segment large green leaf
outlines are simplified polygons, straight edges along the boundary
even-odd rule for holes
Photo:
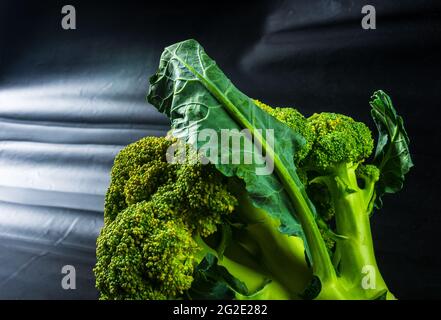
[[[236,134],[243,129],[249,129],[251,135],[243,139],[253,140],[254,146],[263,146],[269,159],[275,155],[279,164],[294,183],[298,191],[304,198],[314,216],[316,211],[307,196],[303,185],[297,175],[293,160],[295,152],[300,149],[304,141],[302,137],[255,105],[252,100],[237,89],[195,40],[188,40],[166,47],[163,53],[157,73],[151,77],[148,101],[170,118],[173,131],[173,135],[193,145],[199,150],[208,146],[217,147],[218,154],[210,155],[216,159],[216,168],[227,176],[237,176],[245,181],[246,188],[254,205],[280,220],[281,224],[280,230],[284,233],[304,237],[304,232],[296,217],[294,207],[276,172],[261,173],[264,165],[260,164],[264,159],[258,149],[234,148],[229,144],[221,144],[221,140],[209,139],[200,142],[196,137],[205,129],[210,129],[220,137],[223,130],[237,130]],[[247,164],[242,163],[222,163],[222,155],[230,157],[240,152],[240,159],[252,155],[252,162]],[[273,129],[275,137],[272,145],[267,140],[267,129]],[[260,134],[259,129],[263,130]]]
[[[372,108],[371,113],[373,119],[376,124],[379,134],[374,160],[374,164],[380,169],[380,178],[376,185],[376,189],[377,199],[375,204],[378,209],[382,206],[382,201],[381,197],[386,193],[395,193],[402,189],[405,177],[409,171],[413,164],[409,150],[409,139],[405,129],[402,117],[397,114],[390,98],[387,94],[380,90],[374,93],[370,102]]]

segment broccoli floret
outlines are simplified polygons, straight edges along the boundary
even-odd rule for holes
[[[343,163],[358,163],[369,157],[373,149],[373,141],[370,129],[364,123],[358,122],[350,117],[339,114],[326,113],[315,114],[308,118],[308,121],[314,134],[313,151],[309,153],[308,157],[305,161],[305,167],[312,169],[316,169],[320,171],[332,170],[334,166]]]
[[[189,208],[186,212],[194,227],[204,235],[210,234],[215,231],[214,225],[220,223],[220,216],[226,212],[230,212],[234,209],[235,201],[234,197],[228,192],[224,183],[226,178],[210,165],[203,165],[199,162],[182,165],[165,161],[167,149],[177,140],[160,137],[146,137],[124,148],[116,157],[111,174],[111,183],[106,194],[105,209],[105,219],[111,221],[115,218],[120,211],[132,204],[145,200],[150,200],[152,196],[159,197],[166,196],[178,206],[182,207],[181,201],[185,201]],[[207,220],[201,213],[203,212],[209,213]],[[209,223],[212,219],[213,223]]]
[[[150,199],[152,195],[156,192],[159,186],[173,181],[175,177],[175,170],[169,170],[170,166],[164,162],[155,160],[140,166],[129,174],[129,179],[125,181],[124,192],[125,205],[130,205],[141,201]]]
[[[357,177],[364,180],[365,187],[371,184],[373,184],[379,180],[380,174],[380,170],[374,165],[370,164],[364,165],[362,164],[357,167],[356,173]]]
[[[311,197],[315,201],[320,213],[330,212],[334,214],[337,199],[345,197],[351,193],[353,198],[357,192],[365,197],[364,202],[371,200],[373,187],[379,176],[379,171],[375,166],[362,164],[371,156],[373,148],[373,141],[370,129],[364,124],[344,115],[324,112],[319,114],[315,114],[307,119],[315,136],[312,149],[302,163],[302,169],[307,172]],[[321,187],[321,191],[316,189]]]
[[[217,226],[223,222],[223,217],[232,213],[237,204],[237,200],[228,189],[226,184],[227,180],[211,165],[204,165],[199,162],[193,165],[178,166],[178,180],[172,185],[178,194],[183,194],[186,196],[181,200],[186,201],[188,209],[181,213],[184,217],[190,227],[202,236],[207,236],[213,233],[217,230]],[[182,209],[182,204],[177,208]]]
[[[136,187],[138,177],[151,168],[156,168],[150,172],[145,174],[150,175],[148,182],[151,178],[163,181],[162,174],[157,166],[147,166],[150,162],[155,162],[158,164],[166,162],[166,151],[174,141],[160,137],[146,137],[122,149],[116,157],[111,172],[111,183],[107,191],[105,200],[104,215],[105,222],[114,220],[118,213],[127,207],[129,203],[136,203],[134,197],[139,201],[148,199],[155,190],[150,188],[158,188],[162,183],[151,183],[149,189],[143,191],[143,185]],[[128,184],[132,184],[135,188],[126,190],[126,185],[133,175],[132,181]],[[140,168],[145,165],[143,169]],[[144,199],[141,199],[143,195]]]
[[[180,295],[191,286],[195,255],[199,249],[192,237],[192,233],[183,221],[173,217],[173,209],[162,206],[157,206],[154,201],[143,201],[132,205],[120,212],[114,220],[104,226],[97,241],[97,263],[94,270],[96,277],[96,283],[102,299],[166,299]]]
[[[97,265],[95,269],[97,286],[103,299],[150,299],[173,298],[191,287],[193,267],[198,263],[194,252],[201,249],[193,239],[196,235],[206,237],[215,232],[225,217],[232,213],[237,203],[236,199],[227,189],[226,178],[210,165],[203,165],[199,162],[183,164],[167,163],[165,155],[168,147],[174,142],[165,138],[148,137],[128,146],[117,156],[112,170],[111,183],[107,193],[105,211],[106,216],[105,225],[97,241]]]
[[[296,153],[295,158],[296,164],[303,160],[311,150],[314,139],[314,134],[310,125],[306,118],[300,113],[297,109],[288,107],[276,107],[274,108],[258,100],[254,100],[255,104],[263,110],[270,114],[272,116],[292,129],[297,133],[304,138],[304,144],[301,150]]]
[[[364,205],[368,214],[371,215],[373,211],[374,205],[375,199],[376,201],[375,185],[378,181],[380,177],[380,170],[375,165],[369,164],[365,165],[361,163],[357,168],[355,172],[357,179],[358,185],[361,189],[363,194]]]

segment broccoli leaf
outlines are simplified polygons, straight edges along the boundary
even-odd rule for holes
[[[397,115],[396,111],[389,96],[381,90],[374,93],[370,102],[372,108],[371,114],[379,133],[379,136],[373,163],[380,169],[380,178],[376,185],[376,194],[377,196],[375,204],[376,208],[381,208],[382,204],[382,196],[386,193],[395,193],[402,189],[405,177],[409,171],[413,164],[409,150],[409,139],[405,129],[403,120],[401,116]]]
[[[225,224],[220,226],[221,232],[221,239],[219,244],[217,248],[216,249],[217,255],[221,260],[227,247],[231,244],[232,240],[232,230],[230,225],[229,224]]]
[[[238,296],[245,297],[249,299],[258,299],[259,295],[265,295],[265,290],[268,284],[272,281],[266,278],[259,287],[250,291],[244,283],[229,273],[226,268],[218,264],[218,258],[212,254],[208,253],[201,262],[195,269],[194,280],[190,289],[187,293],[191,299],[197,299],[228,300],[237,298]]]
[[[316,298],[319,294],[321,290],[321,283],[319,278],[315,276],[314,275],[310,282],[301,295],[302,299],[307,300],[312,300]]]
[[[281,175],[291,176],[292,185],[305,201],[314,216],[316,212],[297,174],[293,160],[295,153],[304,143],[304,139],[289,128],[255,105],[253,101],[237,89],[195,40],[188,40],[166,47],[162,55],[159,68],[156,74],[150,78],[148,101],[170,118],[174,136],[191,144],[200,150],[209,146],[219,151],[212,154],[217,169],[227,176],[237,176],[245,181],[246,188],[254,205],[264,210],[272,216],[280,220],[280,231],[287,234],[299,236],[305,239],[303,230],[295,214],[295,208],[280,178]],[[226,131],[234,137],[243,139],[244,143],[237,148],[219,139],[200,140],[197,135],[205,129],[212,130],[216,137],[221,137]],[[263,170],[268,161],[277,162],[276,168],[283,168],[283,173]],[[251,163],[226,161],[239,153],[240,159],[251,156]],[[274,130],[275,139],[268,138],[269,129]],[[249,129],[250,135],[240,134],[241,129]],[[251,141],[253,148],[245,148],[246,143]],[[259,146],[263,147],[265,152],[260,152]],[[304,240],[306,249],[308,246]]]
[[[224,299],[234,299],[236,293],[244,295],[248,295],[248,289],[244,283],[230,274],[226,268],[218,265],[218,259],[213,255],[209,253],[205,257],[195,269],[194,276],[194,280],[191,288],[188,293],[192,299],[211,299],[215,300]]]

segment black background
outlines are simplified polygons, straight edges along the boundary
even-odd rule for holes
[[[34,83],[45,77],[61,81],[70,74],[75,73],[83,77],[83,86],[87,88],[89,75],[98,67],[113,73],[128,84],[127,94],[113,95],[113,99],[144,101],[150,75],[155,69],[163,47],[188,38],[196,38],[237,86],[249,96],[260,99],[274,106],[295,106],[306,115],[321,111],[341,112],[370,124],[368,100],[375,90],[382,89],[391,96],[395,106],[404,119],[411,142],[411,152],[415,165],[408,177],[403,191],[397,195],[386,196],[384,208],[373,217],[372,226],[378,262],[387,283],[398,298],[407,299],[440,298],[441,266],[440,164],[440,127],[438,118],[440,105],[441,7],[439,1],[329,1],[325,0],[224,2],[172,2],[122,1],[109,3],[104,1],[30,2],[8,0],[0,2],[0,88]],[[61,6],[73,3],[77,12],[77,30],[63,30],[60,26]],[[361,29],[361,7],[366,4],[374,5],[377,13],[377,30]],[[32,281],[29,285],[33,298],[44,297],[45,283]],[[76,298],[92,298],[96,296],[90,275],[86,287]],[[0,251],[4,259],[14,259],[13,251]],[[138,66],[138,73],[124,72],[124,66]],[[166,131],[166,121],[160,116],[157,121]],[[64,292],[50,298],[70,298]],[[0,297],[15,298],[2,291]],[[134,124],[145,120],[133,119]],[[85,94],[99,95],[99,91]],[[115,60],[119,67],[115,71]]]

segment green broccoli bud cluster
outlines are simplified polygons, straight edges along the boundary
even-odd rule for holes
[[[96,283],[103,299],[168,299],[178,297],[191,287],[194,267],[200,262],[198,253],[201,249],[194,240],[194,236],[207,236],[215,232],[225,217],[232,213],[237,203],[236,199],[227,189],[226,178],[210,165],[203,165],[199,162],[190,162],[183,164],[167,163],[165,154],[175,140],[162,137],[147,137],[126,147],[116,157],[106,198],[105,213],[105,224],[97,241],[97,264],[94,270],[96,277]]]
[[[150,164],[151,162],[162,163],[166,163],[166,151],[174,141],[168,139],[153,137],[146,137],[122,149],[115,158],[111,173],[111,182],[106,194],[104,212],[104,216],[105,222],[114,220],[118,213],[127,207],[129,203],[133,203],[132,196],[133,192],[129,188],[126,192],[126,185],[132,176],[138,176],[142,166]],[[151,182],[152,193],[159,186]],[[145,196],[145,201],[151,196],[145,191],[141,191]],[[145,171],[149,167],[145,167],[144,170]],[[159,169],[154,169],[157,173]],[[128,201],[126,198],[126,193],[128,196]],[[131,178],[134,180],[137,178]]]
[[[309,123],[306,119],[298,110],[294,108],[284,107],[276,107],[274,108],[270,106],[265,104],[258,100],[254,100],[254,103],[263,110],[270,114],[272,116],[292,129],[297,133],[304,139],[304,143],[302,149],[297,152],[295,158],[296,164],[300,163],[307,155],[311,151],[314,138],[314,133]]]
[[[364,180],[365,184],[366,185],[377,182],[379,180],[380,176],[380,170],[374,165],[370,164],[364,165],[362,164],[357,167],[356,173],[357,177]]]
[[[183,221],[172,217],[172,210],[163,206],[156,206],[154,202],[143,201],[130,206],[118,214],[114,221],[104,226],[97,241],[97,263],[94,270],[96,277],[96,283],[101,299],[151,299],[156,300],[179,296],[192,285],[193,260],[198,248],[191,235],[190,231]]]
[[[315,114],[308,118],[308,121],[314,134],[313,151],[308,156],[304,163],[307,168],[323,171],[332,170],[334,166],[343,163],[358,163],[369,157],[372,152],[374,143],[372,137],[370,129],[364,123],[356,121],[350,117],[334,113],[325,113]]]

